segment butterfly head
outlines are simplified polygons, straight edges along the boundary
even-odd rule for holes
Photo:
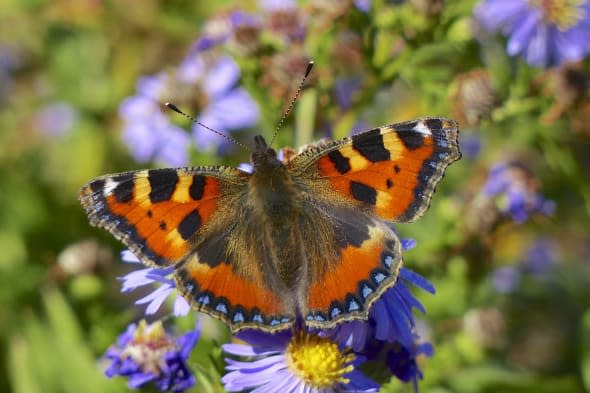
[[[269,146],[263,136],[259,135],[254,138],[255,143],[255,147],[254,151],[251,155],[251,161],[255,168],[274,167],[283,165],[280,160],[278,160],[276,151]]]

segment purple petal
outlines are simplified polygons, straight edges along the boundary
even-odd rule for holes
[[[140,94],[151,98],[157,102],[160,98],[165,89],[168,82],[168,76],[162,72],[157,74],[148,76],[141,77],[138,81],[136,87],[137,90]]]
[[[536,13],[530,13],[526,15],[526,18],[517,25],[517,28],[511,36],[507,44],[507,52],[511,55],[515,55],[520,53],[528,46],[529,42],[535,34],[536,29],[540,15]]]
[[[185,166],[188,165],[188,151],[187,149],[190,143],[190,137],[183,129],[171,126],[167,131],[166,137],[162,139],[163,144],[159,148],[155,158],[160,162],[175,167]]]
[[[135,304],[142,304],[149,303],[145,311],[146,314],[149,315],[156,313],[166,299],[171,293],[174,288],[167,285],[162,285],[154,291],[146,296],[136,301]]]
[[[218,61],[215,65],[208,73],[207,77],[204,81],[204,91],[214,100],[218,99],[230,91],[237,82],[240,76],[240,71],[236,63],[229,56],[225,56]]]
[[[191,309],[190,305],[186,300],[185,298],[181,296],[177,296],[174,303],[174,308],[173,312],[174,316],[179,317],[188,315]]]
[[[426,279],[417,273],[409,269],[402,267],[400,270],[400,277],[405,280],[418,287],[432,294],[434,294],[436,291],[435,287]]]
[[[258,348],[253,347],[249,345],[239,344],[222,344],[222,350],[227,353],[238,356],[260,356],[273,355],[279,352],[277,349],[271,349],[264,351],[262,351]]]
[[[202,78],[205,73],[205,63],[202,56],[196,55],[188,55],[178,67],[176,73],[176,77],[179,82],[186,84],[193,84],[197,82]]]
[[[133,252],[128,249],[126,249],[120,253],[120,256],[123,262],[132,263],[141,263],[139,259]]]
[[[282,355],[277,355],[265,357],[258,360],[252,361],[237,361],[233,359],[227,358],[225,359],[228,365],[225,369],[233,371],[238,370],[244,372],[255,372],[263,370],[275,365],[276,364],[281,364],[282,368],[286,367],[285,360],[285,356],[281,354]]]
[[[143,269],[137,270],[131,272],[120,278],[123,282],[121,292],[127,292],[135,289],[141,286],[154,283],[154,279],[150,275],[153,269],[154,268],[147,268]]]

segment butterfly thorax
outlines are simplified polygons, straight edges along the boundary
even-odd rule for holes
[[[259,231],[261,243],[267,244],[271,249],[266,251],[271,255],[275,271],[279,278],[287,288],[293,288],[297,285],[295,278],[302,276],[296,272],[301,268],[302,257],[298,248],[302,241],[300,230],[296,224],[301,218],[301,210],[300,191],[286,165],[279,160],[275,150],[269,147],[262,136],[256,136],[255,141],[256,147],[251,159],[254,169],[249,185],[248,200],[254,220],[265,231]]]
[[[261,135],[255,138],[255,150],[251,157],[251,161],[254,167],[254,171],[250,185],[250,190],[251,202],[256,205],[256,212],[261,215],[259,218],[271,224],[279,225],[283,225],[285,217],[293,209],[297,209],[296,200],[297,193],[292,177],[287,170],[286,166],[278,159],[276,151],[268,146],[265,140]]]

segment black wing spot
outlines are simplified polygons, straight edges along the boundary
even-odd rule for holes
[[[165,221],[160,221],[159,224],[159,228],[164,231],[165,230],[167,229],[167,225]]]
[[[352,137],[353,144],[353,148],[371,162],[386,161],[390,159],[390,152],[385,147],[383,141],[383,136],[380,127]]]
[[[334,165],[340,174],[344,174],[350,171],[351,169],[350,162],[349,158],[344,156],[337,150],[336,150],[329,153],[328,156],[331,161]]]
[[[180,223],[178,227],[178,231],[184,240],[188,240],[193,234],[197,232],[201,225],[201,217],[196,209],[191,212],[191,213],[187,214],[184,218]]]
[[[399,132],[398,135],[405,147],[410,150],[416,150],[424,145],[424,138],[423,134],[415,131],[408,131],[404,132]]]
[[[190,187],[189,192],[190,195],[193,200],[199,200],[203,197],[206,180],[205,176],[201,175],[195,175],[194,174],[192,183]]]
[[[394,170],[396,174],[400,172],[401,170],[399,166],[398,165],[394,165]]]
[[[133,197],[133,192],[134,184],[133,180],[134,176],[133,174],[125,174],[121,175],[115,176],[111,179],[119,184],[114,187],[113,193],[118,203],[126,203],[131,201]]]
[[[153,213],[151,209],[150,209],[148,211],[147,209],[146,215],[149,217],[147,218],[151,218],[153,217]]]
[[[179,179],[177,171],[174,169],[157,169],[148,171],[148,179],[151,189],[149,196],[152,203],[167,201],[172,197]]]
[[[376,205],[377,199],[377,192],[374,188],[359,182],[351,181],[351,192],[354,198],[358,200],[372,205]]]
[[[443,123],[441,119],[435,118],[430,118],[432,119],[428,119],[424,120],[425,125],[430,129],[433,130],[441,130],[443,127]]]
[[[99,192],[103,190],[105,185],[105,180],[101,179],[93,181],[89,184],[91,191],[93,192]]]
[[[392,186],[393,187],[394,184],[392,180],[388,178],[386,181],[386,185],[389,190]]]

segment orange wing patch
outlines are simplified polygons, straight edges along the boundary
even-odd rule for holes
[[[341,251],[340,257],[322,277],[314,277],[309,289],[307,301],[308,310],[305,318],[308,325],[321,328],[331,327],[340,322],[348,320],[366,318],[371,305],[380,297],[383,292],[395,284],[402,263],[401,252],[401,242],[392,230],[383,224],[375,222],[375,226],[368,227],[369,238],[357,247],[351,244]]]
[[[292,324],[295,316],[286,312],[284,304],[278,296],[260,284],[263,282],[259,269],[253,277],[244,277],[237,274],[227,262],[219,262],[213,266],[198,260],[198,253],[177,272],[176,280],[178,288],[197,310],[204,311],[225,321],[233,332],[248,328],[259,328],[271,332],[277,330],[284,329]]]
[[[126,244],[143,262],[151,266],[165,266],[178,262],[190,252],[192,243],[202,227],[209,222],[216,209],[221,192],[219,179],[188,170],[176,169],[158,169],[154,170],[131,172],[96,179],[81,189],[80,198],[90,218],[91,224],[107,229]]]
[[[371,207],[376,214],[382,218],[400,222],[408,222],[420,217],[427,208],[436,185],[441,178],[446,167],[460,157],[457,139],[458,131],[456,123],[450,120],[438,119],[426,119],[379,128],[350,137],[347,143],[330,151],[318,160],[319,174],[330,182],[333,189],[362,204]]]

